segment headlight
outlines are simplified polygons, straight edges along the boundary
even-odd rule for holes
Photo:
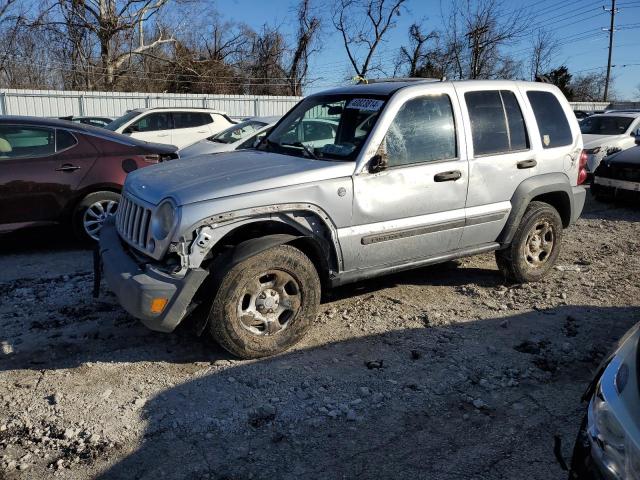
[[[630,480],[640,480],[640,453],[633,441],[626,433],[624,428],[614,413],[611,406],[605,399],[599,385],[598,391],[591,401],[588,414],[589,434],[593,443],[592,450],[599,459],[599,463],[607,470],[611,478]]]
[[[172,202],[168,200],[165,200],[156,208],[152,215],[151,222],[151,233],[156,240],[162,240],[166,238],[173,229],[176,219],[176,209]]]

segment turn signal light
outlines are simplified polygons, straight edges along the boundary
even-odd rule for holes
[[[158,314],[162,312],[166,306],[168,302],[167,298],[160,297],[158,298],[153,298],[151,302],[150,311],[154,314]]]

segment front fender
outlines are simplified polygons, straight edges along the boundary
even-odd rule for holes
[[[234,248],[230,261],[231,265],[235,265],[261,252],[273,247],[289,243],[295,240],[304,237],[287,234],[273,234],[267,236],[250,239],[242,242]]]

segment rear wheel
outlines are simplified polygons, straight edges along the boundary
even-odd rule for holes
[[[120,199],[120,195],[110,191],[100,191],[89,194],[79,203],[74,211],[72,221],[75,235],[82,240],[98,241],[99,237],[99,233],[105,220],[111,216],[115,215]]]
[[[211,335],[224,348],[240,358],[257,358],[277,354],[296,344],[308,330],[316,316],[321,292],[319,277],[314,265],[305,254],[296,248],[288,245],[281,245],[261,252],[231,267],[219,280],[214,300],[209,314],[208,323]]]
[[[556,209],[547,203],[534,201],[528,207],[517,229],[513,239],[509,247],[496,252],[496,259],[498,267],[507,280],[522,283],[540,281],[554,265],[559,254],[563,228],[562,221]]]

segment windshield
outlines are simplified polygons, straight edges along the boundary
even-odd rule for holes
[[[247,138],[267,125],[267,123],[254,120],[249,120],[232,126],[218,134],[208,138],[208,140],[219,143],[228,144],[236,142]]]
[[[386,100],[383,96],[343,95],[325,95],[309,97],[296,106],[268,136],[260,145],[259,149],[268,149],[284,154],[302,156],[318,159],[354,160],[377,120]]]
[[[624,117],[607,115],[605,116],[594,116],[584,119],[580,125],[581,133],[584,134],[607,135],[617,135],[625,133],[634,119],[630,117]]]
[[[131,111],[126,113],[122,116],[118,118],[107,124],[104,128],[114,131],[118,130],[122,126],[134,118],[141,114],[139,111]]]

